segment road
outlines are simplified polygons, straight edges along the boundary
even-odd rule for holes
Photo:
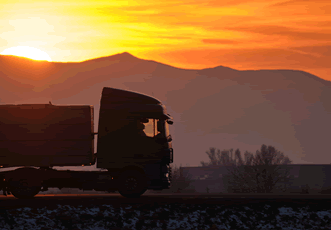
[[[233,195],[205,194],[172,194],[168,195],[160,194],[147,194],[143,195],[139,198],[125,198],[118,194],[43,194],[35,196],[33,199],[18,199],[10,195],[6,196],[0,195],[0,209],[13,209],[27,207],[34,208],[53,207],[59,205],[67,205],[76,206],[81,205],[85,206],[92,205],[98,205],[107,204],[119,207],[123,205],[139,205],[144,204],[151,205],[156,204],[160,205],[167,204],[190,204],[227,205],[232,206],[248,204],[265,203],[279,203],[279,202],[291,204],[318,205],[331,205],[331,195],[303,195],[301,194],[288,196],[272,195],[247,195],[237,194]]]

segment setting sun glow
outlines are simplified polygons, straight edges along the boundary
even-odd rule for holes
[[[309,1],[305,0],[227,0],[223,1],[189,0],[133,0],[123,1],[95,0],[55,0],[7,0],[5,4],[0,4],[0,52],[8,47],[25,46],[33,47],[43,50],[49,54],[53,62],[79,62],[109,56],[120,53],[127,52],[141,59],[152,60],[179,68],[194,69],[212,68],[220,65],[239,70],[278,69],[294,69],[308,72],[326,80],[331,80],[331,70],[329,62],[331,58],[331,4],[326,0]],[[35,59],[31,52],[27,52],[29,57]]]
[[[25,46],[15,46],[17,47],[13,47],[5,49],[1,54],[4,55],[12,55],[17,56],[24,57],[36,60],[41,60],[52,61],[49,55],[45,52],[33,47]]]

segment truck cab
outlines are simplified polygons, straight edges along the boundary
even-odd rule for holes
[[[105,168],[115,176],[123,175],[123,171],[127,171],[129,169],[133,169],[140,172],[147,177],[148,184],[147,189],[162,189],[169,188],[170,184],[169,177],[169,164],[173,162],[173,158],[172,139],[169,133],[169,124],[173,124],[172,117],[166,111],[165,106],[157,99],[143,94],[117,89],[104,87],[102,94],[100,105],[99,123],[97,149],[97,168]]]

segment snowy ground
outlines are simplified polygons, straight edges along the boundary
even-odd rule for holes
[[[323,208],[319,206],[303,205],[295,205],[287,206],[280,203],[271,205],[266,203],[228,206],[224,205],[213,205],[171,204],[159,205],[155,203],[152,205],[148,204],[132,205],[124,205],[117,207],[110,205],[101,205],[95,206],[91,204],[77,206],[59,205],[53,208],[22,208],[6,210],[0,209],[0,228],[4,230],[7,229],[29,229],[34,230],[41,229],[82,229],[86,230],[127,229],[236,229],[234,230],[246,229],[331,229],[331,209]]]

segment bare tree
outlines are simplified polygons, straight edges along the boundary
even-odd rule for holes
[[[233,149],[227,150],[223,150],[222,152],[218,149],[211,147],[206,153],[210,159],[210,162],[208,163],[201,161],[202,166],[213,166],[220,165],[229,166],[235,164],[235,161],[232,157]],[[239,149],[235,151],[239,151]]]
[[[221,155],[220,154],[220,150],[212,147],[208,150],[210,151],[206,151],[206,153],[210,159],[210,163],[206,163],[202,161],[200,162],[202,165],[203,166],[218,165],[219,163],[218,159],[217,161],[217,156]],[[216,152],[217,149],[217,154]]]
[[[243,160],[239,149],[236,150],[233,157],[233,149],[220,151],[220,150],[213,148],[206,152],[210,159],[210,163],[201,162],[202,166],[213,166],[217,165],[224,166],[232,166],[227,168],[229,173],[224,178],[228,185],[228,192],[245,192],[268,193],[272,192],[280,182],[284,182],[281,187],[284,191],[284,186],[288,179],[289,173],[282,165],[290,164],[292,161],[281,152],[271,146],[261,145],[261,151],[257,150],[255,156],[253,154],[246,151],[244,155],[244,159]]]
[[[254,158],[253,168],[255,169],[256,175],[257,192],[270,193],[278,182],[284,182],[284,178],[285,180],[289,174],[289,172],[280,166],[292,163],[290,159],[281,152],[276,150],[274,147],[270,146],[262,145],[260,151],[256,151],[256,154]]]

